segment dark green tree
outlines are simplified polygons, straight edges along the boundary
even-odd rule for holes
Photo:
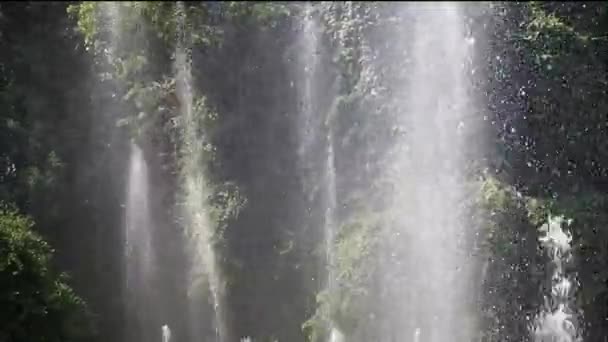
[[[0,211],[0,289],[0,340],[8,342],[44,341],[53,342],[86,341],[90,340],[93,332],[86,306],[83,300],[77,296],[66,282],[66,276],[54,271],[51,261],[53,250],[40,236],[31,230],[33,223],[29,218],[20,215],[15,210],[3,205]]]

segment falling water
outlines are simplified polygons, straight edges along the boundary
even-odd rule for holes
[[[576,342],[581,340],[577,332],[576,323],[574,312],[571,304],[573,300],[573,281],[566,273],[565,268],[572,258],[570,251],[571,236],[564,229],[564,225],[570,224],[561,217],[551,217],[546,225],[543,227],[545,235],[541,239],[541,243],[548,250],[552,260],[552,265],[554,269],[551,280],[552,285],[550,295],[545,298],[545,308],[538,316],[535,323],[534,337],[536,342]]]
[[[192,85],[191,60],[187,37],[185,37],[185,14],[183,2],[178,2],[178,17],[180,21],[178,42],[176,52],[177,85],[176,89],[181,108],[181,117],[183,128],[183,166],[181,172],[185,202],[186,228],[194,246],[192,248],[190,277],[193,288],[188,292],[195,297],[200,289],[200,279],[206,278],[212,302],[214,326],[216,341],[223,341],[225,337],[225,324],[223,318],[220,291],[220,278],[217,267],[217,263],[213,245],[213,226],[209,218],[209,208],[207,200],[210,194],[209,185],[204,177],[205,169],[204,156],[207,143],[199,134],[201,130],[199,116],[203,113],[195,113]],[[205,321],[209,321],[209,317],[201,317],[197,302],[192,299],[190,311],[191,326],[195,329]],[[196,341],[206,340],[207,336],[198,336],[194,332],[192,338]]]
[[[465,32],[465,20],[460,3],[410,3],[404,6],[406,11],[416,15],[403,22],[413,21],[410,35],[395,38],[402,40],[400,45],[408,52],[404,58],[410,61],[405,69],[405,83],[400,91],[402,95],[399,105],[401,109],[396,125],[403,127],[406,134],[397,137],[395,149],[390,155],[395,189],[394,208],[395,228],[387,239],[390,250],[384,264],[385,282],[401,281],[396,292],[389,296],[384,308],[397,331],[385,332],[387,341],[443,342],[448,341],[464,342],[473,340],[474,323],[470,322],[476,316],[468,299],[471,291],[469,276],[470,261],[462,244],[471,234],[461,212],[461,206],[465,197],[462,185],[464,181],[462,153],[466,150],[460,133],[465,116],[470,113],[471,100],[468,93],[467,67],[470,61],[470,49]]]
[[[129,340],[136,341],[140,338],[145,339],[149,338],[146,328],[152,318],[155,301],[149,296],[150,290],[149,286],[154,282],[153,274],[155,262],[153,256],[151,238],[152,222],[149,207],[149,194],[148,171],[142,150],[133,142],[131,148],[129,168],[129,175],[127,189],[125,237],[126,251],[126,283],[127,299],[130,313],[129,317],[134,320],[128,322],[128,332]]]
[[[334,292],[336,279],[334,272],[335,267],[334,266],[335,258],[333,249],[334,245],[333,243],[336,229],[335,224],[336,200],[336,176],[335,172],[333,138],[329,129],[327,138],[328,144],[326,167],[327,206],[325,216],[325,237],[326,255],[328,266],[327,284],[326,286],[330,293]],[[331,328],[331,341],[335,342],[342,341],[341,334],[333,325]]]
[[[305,8],[300,39],[301,48],[298,52],[301,67],[304,71],[297,77],[301,77],[301,93],[300,97],[301,107],[301,112],[299,126],[299,141],[300,139],[299,154],[306,159],[306,154],[310,152],[311,144],[316,141],[317,136],[319,129],[317,119],[321,117],[315,113],[315,103],[314,90],[315,74],[318,63],[318,25],[312,14],[312,4],[308,3]]]
[[[336,196],[336,178],[334,160],[334,151],[332,131],[328,122],[322,121],[323,116],[315,92],[318,80],[316,76],[320,62],[319,25],[313,13],[313,5],[309,2],[305,8],[300,39],[301,40],[300,63],[303,70],[301,74],[301,112],[299,116],[299,155],[306,167],[313,167],[317,150],[313,149],[313,144],[323,137],[321,132],[325,131],[325,136],[323,140],[326,145],[325,151],[326,157],[324,161],[324,171],[321,179],[313,176],[314,189],[324,189],[321,196],[324,204],[324,222],[323,237],[325,248],[325,260],[323,269],[325,281],[324,287],[331,293],[335,285],[335,277],[332,266],[334,262],[333,241],[335,232]],[[330,341],[338,342],[343,340],[342,334],[334,326],[330,326]]]
[[[157,281],[156,274],[156,263],[153,242],[154,226],[150,208],[150,199],[148,167],[142,149],[134,142],[130,142],[129,163],[125,205],[124,244],[124,290],[127,313],[125,336],[126,340],[133,341],[153,340],[156,335],[152,328],[157,317],[158,309],[161,305],[154,285]],[[119,2],[104,2],[100,8],[102,18],[107,24],[107,28],[110,33],[110,39],[105,54],[107,66],[111,70],[119,54],[118,49],[126,42],[121,28],[122,15]],[[109,120],[116,121],[112,110],[108,109],[106,114]]]

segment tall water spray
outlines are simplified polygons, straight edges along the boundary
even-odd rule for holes
[[[297,76],[298,80],[299,98],[301,106],[301,111],[298,116],[299,120],[298,124],[299,132],[299,154],[304,160],[310,152],[311,153],[311,145],[317,140],[320,128],[319,123],[320,114],[315,112],[315,101],[314,90],[315,74],[319,60],[318,50],[319,46],[318,37],[318,25],[313,15],[313,4],[306,4],[303,17],[302,26],[299,39],[300,49],[298,49],[299,65],[301,71]]]
[[[305,7],[300,38],[301,48],[299,52],[301,73],[299,77],[300,90],[301,111],[298,116],[299,139],[300,143],[299,148],[300,159],[306,168],[315,168],[318,151],[314,144],[321,141],[324,147],[322,150],[325,156],[322,161],[323,165],[322,172],[318,177],[312,176],[307,185],[308,189],[313,191],[320,190],[324,210],[323,227],[323,237],[325,249],[325,259],[322,264],[320,278],[325,279],[324,284],[325,289],[330,292],[334,289],[335,277],[332,266],[334,261],[333,242],[335,233],[336,197],[336,175],[334,157],[334,151],[332,130],[329,122],[323,120],[323,114],[316,91],[318,84],[317,76],[320,60],[319,25],[314,15],[313,5],[309,3]],[[341,333],[330,326],[330,339],[335,342],[340,340]]]
[[[574,283],[570,276],[567,275],[565,267],[571,262],[572,257],[570,249],[571,236],[564,230],[565,226],[570,223],[565,221],[562,217],[550,217],[547,224],[543,227],[544,235],[541,239],[541,242],[548,251],[552,261],[552,266],[554,270],[551,279],[551,293],[545,299],[545,306],[536,319],[534,329],[534,337],[536,342],[576,342],[580,341],[580,336],[577,331],[576,313],[573,306],[574,296]]]
[[[125,206],[124,241],[124,292],[126,307],[126,320],[125,339],[131,341],[143,341],[155,339],[158,335],[153,328],[158,317],[158,310],[161,306],[155,284],[158,280],[153,239],[154,231],[154,225],[151,212],[149,175],[148,167],[143,151],[137,143],[131,141],[130,145]],[[128,39],[122,30],[122,16],[120,3],[112,2],[107,2],[100,5],[101,15],[107,24],[110,38],[105,54],[107,65],[110,71],[119,55],[119,51]],[[106,108],[107,119],[113,122],[117,119],[112,109]]]
[[[155,263],[152,247],[152,222],[150,214],[149,197],[148,171],[142,150],[134,143],[131,144],[126,207],[125,241],[126,251],[125,259],[126,267],[126,291],[129,313],[129,318],[127,324],[127,336],[131,341],[146,340],[150,338],[148,331],[149,325],[153,319],[155,299],[150,296],[151,288],[154,284],[154,267]]]
[[[309,184],[309,187],[315,190],[325,189],[321,195],[324,206],[324,237],[326,249],[326,257],[325,266],[331,264],[331,242],[333,238],[336,195],[335,191],[335,173],[332,134],[331,129],[323,120],[323,114],[319,109],[318,99],[315,93],[320,55],[319,50],[319,26],[313,12],[313,4],[307,4],[305,9],[301,34],[302,50],[300,54],[302,71],[301,82],[301,99],[302,109],[299,116],[300,152],[301,159],[307,167],[314,167],[316,160],[316,150],[313,143],[323,141],[325,149],[324,169],[320,179],[316,178],[311,180],[315,185]],[[330,287],[332,276],[328,274],[326,287]]]
[[[475,313],[469,299],[472,294],[469,252],[461,245],[473,234],[461,212],[465,197],[463,188],[465,162],[461,154],[469,147],[464,145],[461,132],[466,116],[472,114],[472,103],[468,89],[468,81],[471,46],[467,41],[463,11],[459,3],[429,3],[407,3],[402,15],[408,15],[408,26],[411,22],[410,35],[394,38],[402,40],[400,45],[404,50],[403,57],[407,62],[403,84],[397,85],[400,111],[395,124],[406,132],[398,137],[388,162],[394,185],[393,211],[394,227],[386,238],[386,255],[381,267],[385,276],[384,285],[391,283],[391,291],[382,309],[396,331],[384,331],[386,341],[415,341],[420,342],[473,341],[475,328]]]
[[[208,153],[206,137],[199,135],[202,130],[200,124],[203,113],[195,112],[195,106],[192,85],[191,60],[188,35],[185,26],[186,21],[184,4],[180,1],[177,5],[179,23],[177,48],[175,54],[175,65],[177,72],[176,90],[180,105],[181,119],[183,129],[182,144],[182,163],[181,174],[185,213],[185,226],[192,243],[190,257],[190,278],[191,288],[189,292],[191,297],[201,296],[201,283],[200,279],[204,279],[211,297],[212,313],[211,317],[205,316],[204,310],[199,306],[203,305],[192,298],[190,302],[190,321],[192,333],[191,338],[196,341],[207,340],[210,336],[201,336],[200,326],[211,320],[215,330],[215,341],[224,341],[226,334],[220,290],[220,277],[213,245],[214,227],[209,217],[209,206],[210,186],[205,177],[205,164],[204,155]]]

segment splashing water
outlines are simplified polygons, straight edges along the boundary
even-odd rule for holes
[[[549,296],[545,298],[545,306],[542,312],[538,316],[535,323],[534,332],[535,342],[577,342],[581,340],[576,327],[576,318],[572,307],[573,297],[573,281],[566,273],[565,268],[572,258],[570,251],[571,236],[564,230],[564,226],[570,225],[570,221],[565,221],[563,217],[550,217],[547,224],[543,227],[544,235],[540,240],[544,247],[548,249],[554,271],[551,279],[552,285],[551,292]]]
[[[330,335],[329,342],[343,342],[345,341],[344,336],[338,329],[332,327]]]
[[[206,143],[204,138],[197,133],[201,130],[197,116],[202,114],[195,112],[192,85],[191,62],[190,53],[184,27],[186,19],[183,2],[178,2],[177,6],[180,23],[178,32],[179,36],[177,45],[175,66],[177,70],[177,81],[176,90],[180,105],[183,128],[183,167],[181,171],[185,201],[186,227],[194,245],[192,255],[190,275],[192,287],[198,286],[200,278],[206,278],[211,296],[215,333],[217,341],[223,341],[225,334],[225,325],[223,319],[220,290],[220,279],[215,252],[212,244],[213,234],[213,226],[209,218],[209,206],[207,202],[210,189],[204,174],[205,167],[204,158]],[[205,317],[199,317],[199,308],[191,308],[191,325],[196,328]],[[205,338],[194,334],[193,338],[197,341]],[[190,293],[195,293],[201,289],[192,288]],[[196,300],[191,305],[196,306]]]
[[[170,342],[171,338],[171,331],[168,325],[163,325],[161,329],[162,331],[162,342]]]

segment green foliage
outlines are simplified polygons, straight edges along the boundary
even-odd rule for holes
[[[77,18],[77,26],[80,31],[83,35],[85,44],[89,45],[93,44],[94,37],[97,35],[99,23],[98,23],[96,15],[96,11],[98,4],[97,2],[90,1],[86,2],[83,2],[71,5],[67,7],[67,13]]]
[[[187,255],[193,255],[197,259],[185,261],[194,265],[185,284],[180,284],[177,291],[185,291],[193,305],[206,305],[211,297],[209,291],[210,285],[222,294],[226,285],[222,276],[210,280],[207,267],[214,267],[214,273],[221,274],[226,246],[224,234],[229,225],[235,221],[246,202],[236,183],[223,178],[215,144],[217,137],[216,128],[221,125],[221,117],[197,87],[197,75],[191,75],[193,51],[197,49],[219,49],[225,20],[214,14],[212,6],[207,3],[150,3],[127,2],[123,3],[82,3],[69,10],[79,17],[79,30],[84,37],[97,64],[98,81],[109,86],[113,93],[109,102],[104,103],[105,108],[112,108],[109,103],[115,102],[117,125],[127,130],[149,156],[162,155],[159,172],[167,182],[174,185],[167,195],[166,216],[174,220],[181,232],[180,245]],[[209,245],[214,251],[216,260],[210,260]],[[221,10],[229,4],[217,3]],[[192,78],[187,85],[185,78]]]
[[[51,268],[52,251],[48,244],[31,230],[33,223],[27,218],[20,215],[13,209],[3,205],[0,211],[0,269],[0,305],[2,309],[0,313],[0,338],[6,342],[45,341],[63,342],[72,341],[84,341],[90,339],[92,331],[85,304],[66,283],[66,276],[54,273]]]
[[[138,24],[148,25],[151,34],[168,44],[174,44],[179,35],[188,32],[192,38],[194,45],[213,46],[221,42],[223,32],[221,23],[225,20],[238,25],[256,25],[273,28],[277,25],[278,21],[283,20],[291,14],[290,5],[283,3],[244,2],[196,3],[185,2],[181,4],[162,2],[121,2],[113,4],[86,1],[68,6],[68,13],[76,17],[79,31],[83,34],[85,42],[88,46],[98,47],[105,35],[103,30],[114,29],[125,32],[141,29]],[[120,16],[116,17],[119,12]]]
[[[350,222],[344,223],[340,228],[335,240],[330,242],[335,252],[335,264],[329,266],[329,271],[335,279],[335,287],[322,290],[317,296],[317,309],[314,315],[303,324],[303,328],[307,336],[308,341],[318,341],[327,340],[330,327],[334,326],[348,336],[353,334],[367,324],[364,318],[369,309],[368,305],[371,301],[369,289],[375,276],[375,255],[378,251],[378,244],[382,229],[388,225],[383,216],[367,212],[353,217]]]
[[[608,17],[605,4],[589,2],[580,3],[532,2],[519,6],[523,14],[519,30],[515,30],[513,37],[523,57],[522,61],[529,69],[528,76],[531,80],[524,89],[528,110],[519,128],[521,133],[526,135],[530,142],[521,153],[523,157],[520,162],[526,163],[534,172],[517,174],[518,182],[526,187],[546,211],[572,219],[569,229],[573,237],[573,255],[579,266],[576,272],[580,284],[577,294],[579,304],[585,312],[584,319],[587,323],[582,329],[585,339],[594,340],[600,339],[607,333],[600,321],[606,315],[605,300],[606,277],[601,270],[606,268],[605,261],[601,261],[608,248],[604,241],[604,214],[605,180],[608,175],[608,147],[605,137],[605,114],[608,77],[604,55],[608,46],[605,37]],[[535,215],[537,223],[541,215]]]
[[[90,63],[81,39],[72,28],[74,24],[66,14],[67,2],[23,3],[3,3],[0,7],[0,129],[0,158],[3,170],[0,182],[0,200],[11,203],[37,223],[34,229],[58,250],[51,263],[60,270],[69,270],[71,277],[69,284],[82,296],[96,313],[105,313],[99,323],[102,327],[116,311],[115,296],[119,282],[110,281],[116,269],[111,266],[99,272],[102,264],[114,265],[117,252],[100,252],[101,246],[116,245],[111,227],[118,226],[114,220],[120,209],[118,200],[105,201],[101,199],[114,191],[113,184],[105,172],[111,167],[121,167],[105,153],[110,139],[99,139],[100,135],[107,127],[94,118],[98,113],[90,105],[103,91],[91,92]],[[84,313],[76,313],[81,309],[71,289],[67,287],[67,280],[48,269],[44,271],[42,264],[32,262],[24,265],[19,274],[2,280],[13,281],[14,286],[25,286],[23,299],[29,301],[26,308],[39,312],[27,314],[37,327],[27,325],[29,321],[19,321],[19,314],[11,311],[24,309],[2,306],[3,323],[9,324],[13,340],[24,341],[81,339],[75,332],[88,329]],[[43,264],[45,257],[43,244],[31,242],[26,248],[31,248]],[[113,330],[100,329],[103,336],[117,335]],[[35,241],[38,237],[30,239],[22,232],[24,241]],[[22,284],[31,280],[32,288]],[[0,255],[6,250],[0,247]],[[18,334],[32,334],[24,337]]]
[[[227,18],[236,24],[243,25],[258,25],[265,27],[275,28],[280,20],[284,19],[292,14],[292,11],[289,5],[290,4],[278,2],[273,3],[267,2],[247,2],[232,1],[224,3]]]
[[[247,200],[234,183],[230,182],[226,182],[217,186],[210,200],[212,207],[210,215],[212,221],[216,226],[214,239],[218,242],[226,242],[221,240],[225,238],[224,233],[231,223],[238,218],[241,211],[247,204]]]
[[[367,277],[369,274],[363,266],[369,259],[375,246],[375,244],[381,223],[377,221],[377,217],[374,221],[371,214],[366,217],[353,218],[353,222],[344,224],[341,228],[335,242],[336,254],[336,269],[338,281],[345,284],[356,286],[369,280]]]
[[[597,39],[606,33],[600,24],[607,17],[600,4],[582,4],[575,6],[567,4],[545,4],[533,2],[528,5],[522,39],[517,42],[525,54],[525,61],[531,68],[530,78],[534,81],[526,90],[529,106],[527,127],[534,142],[534,149],[528,152],[532,163],[544,177],[548,187],[555,192],[568,192],[592,186],[608,175],[605,163],[608,148],[601,132],[604,128],[605,89],[608,85],[605,62],[601,57],[607,46],[605,40]],[[576,13],[583,11],[584,16]]]
[[[482,220],[480,226],[486,228],[481,237],[483,255],[487,256],[483,289],[486,294],[482,307],[483,311],[484,341],[494,341],[498,339],[507,341],[529,340],[529,324],[538,309],[541,297],[538,292],[544,282],[545,276],[543,267],[548,261],[543,255],[538,245],[539,229],[548,217],[547,207],[534,199],[525,197],[515,189],[488,176],[480,189],[479,200]]]

